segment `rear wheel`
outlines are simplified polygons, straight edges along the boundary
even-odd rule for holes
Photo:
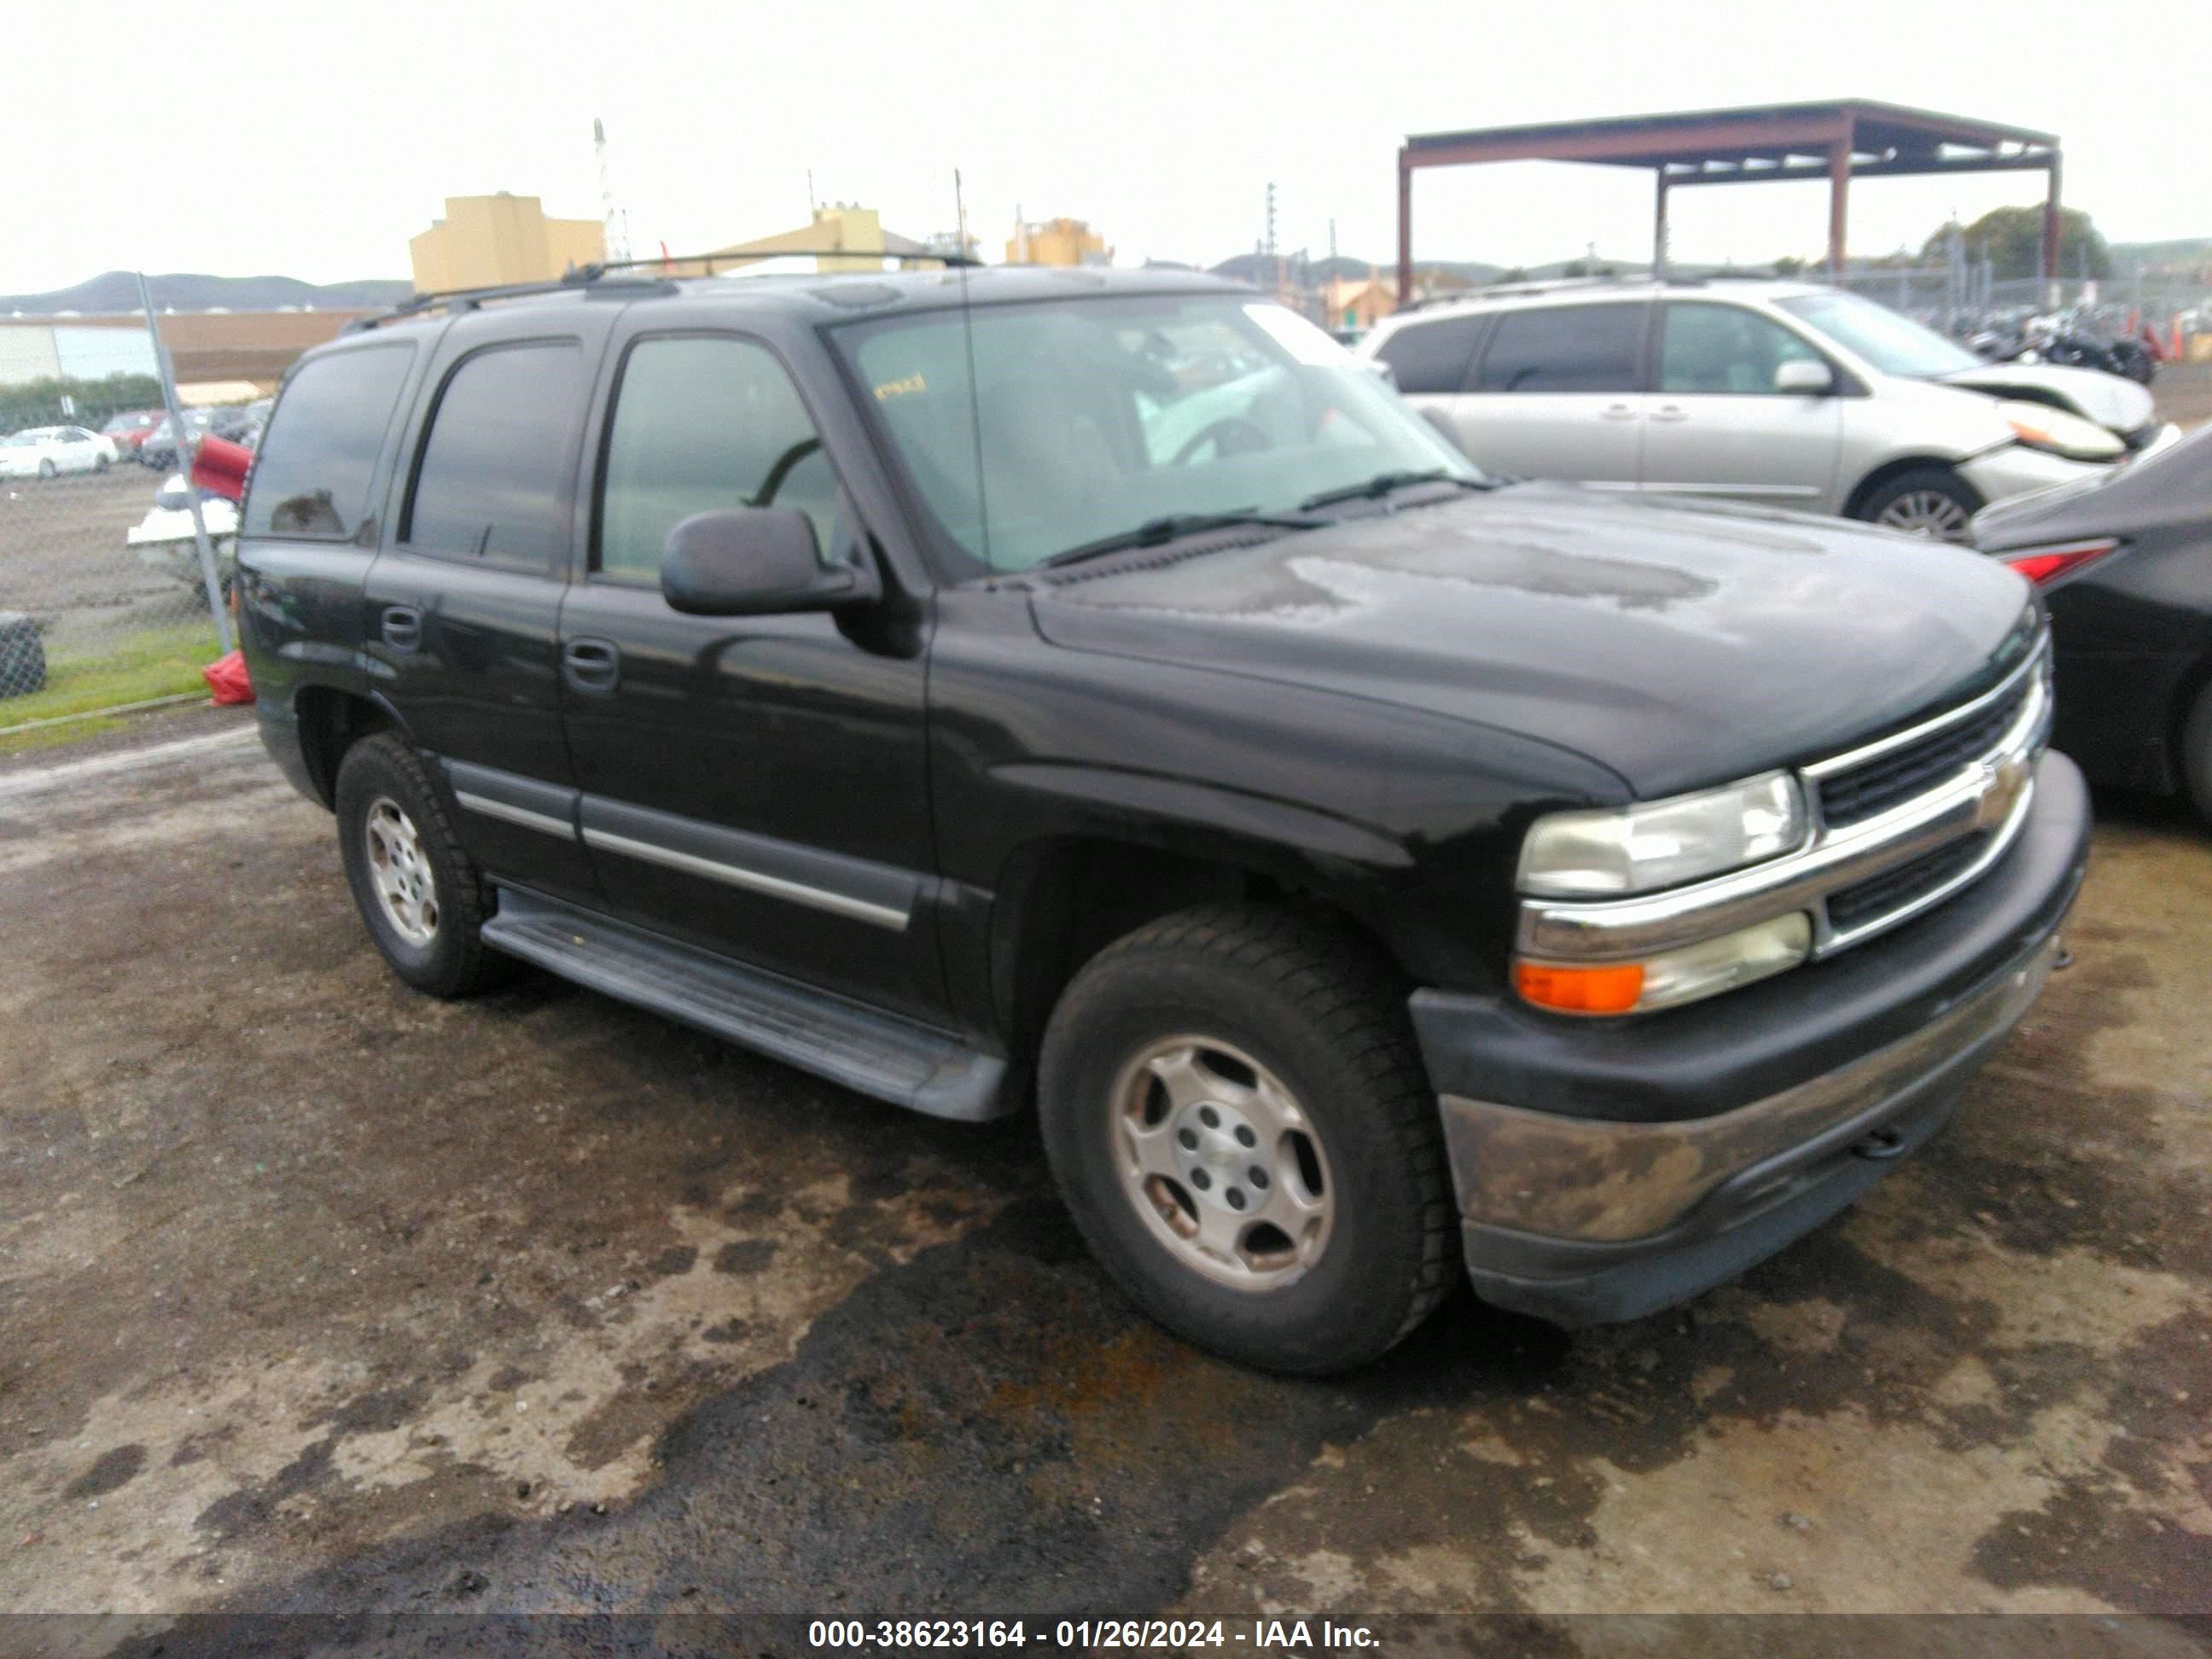
[[[1085,966],[1064,994],[1045,1034],[1040,1074],[1040,1127],[1058,1187],[1095,1254],[1144,1311],[1188,1340],[1246,1364],[1297,1374],[1340,1371],[1376,1358],[1419,1324],[1449,1286],[1455,1231],[1437,1108],[1419,1060],[1401,988],[1362,940],[1322,921],[1271,907],[1217,905],[1185,911],[1129,934]]]
[[[1930,466],[1912,468],[1888,480],[1869,494],[1861,504],[1856,516],[1881,526],[1948,543],[1966,543],[1971,518],[1984,504],[1978,493],[1954,472],[1945,467]]]
[[[395,972],[416,988],[442,997],[465,996],[501,978],[508,962],[482,943],[481,927],[494,909],[489,885],[459,843],[419,758],[398,737],[386,732],[363,738],[347,751],[338,770],[335,802],[343,863],[355,900],[373,939]]]

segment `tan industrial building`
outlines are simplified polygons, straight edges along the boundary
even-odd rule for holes
[[[851,204],[836,204],[814,209],[808,225],[708,251],[710,258],[678,259],[663,267],[670,275],[686,276],[725,273],[772,258],[815,254],[817,271],[878,269],[884,254],[919,255],[927,251],[921,241],[884,229],[878,210]]]
[[[346,323],[368,312],[351,310],[161,313],[155,320],[181,387],[210,389],[204,398],[186,393],[185,401],[234,401],[240,382],[265,392],[274,388],[291,363],[310,347],[334,337]],[[98,380],[116,373],[152,374],[155,368],[143,316],[127,315],[0,320],[0,386],[48,378]]]
[[[551,280],[572,268],[600,262],[606,258],[603,223],[597,220],[550,218],[544,213],[539,197],[500,194],[445,198],[445,216],[409,241],[415,286],[420,293]]]
[[[1033,222],[1018,219],[1014,234],[1005,246],[1007,263],[1065,266],[1110,265],[1114,251],[1084,221],[1063,217]]]

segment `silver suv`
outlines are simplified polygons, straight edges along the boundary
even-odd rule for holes
[[[1496,473],[1583,482],[1600,488],[1730,500],[1857,518],[1947,540],[1963,540],[1972,513],[1995,500],[2090,475],[2179,434],[2155,422],[2148,393],[2118,375],[2051,365],[1991,365],[1896,312],[1838,289],[1802,283],[1719,282],[1532,284],[1409,310],[1385,319],[1358,349],[1389,366],[1398,386],[1482,467]]]

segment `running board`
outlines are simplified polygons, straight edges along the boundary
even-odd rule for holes
[[[953,1035],[669,940],[545,896],[501,887],[497,913],[482,927],[484,942],[592,989],[673,1018],[877,1098],[942,1118],[977,1121],[1006,1115],[1012,1107],[1002,1102],[1006,1062],[968,1046]]]

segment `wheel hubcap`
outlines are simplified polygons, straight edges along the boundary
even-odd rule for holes
[[[1917,490],[1903,495],[1884,509],[1875,521],[1885,526],[1947,542],[1963,542],[1966,538],[1970,514],[1956,501],[1936,490]]]
[[[373,883],[380,908],[390,926],[410,945],[427,945],[436,933],[440,912],[435,882],[414,822],[394,801],[381,796],[373,802],[365,818],[364,840]]]
[[[1295,1097],[1267,1069],[1235,1047],[1208,1038],[1184,1035],[1151,1044],[1131,1059],[1116,1080],[1113,1129],[1115,1166],[1125,1194],[1153,1234],[1181,1263],[1217,1283],[1247,1291],[1276,1290],[1302,1277],[1319,1260],[1333,1229],[1334,1191],[1320,1139]]]

